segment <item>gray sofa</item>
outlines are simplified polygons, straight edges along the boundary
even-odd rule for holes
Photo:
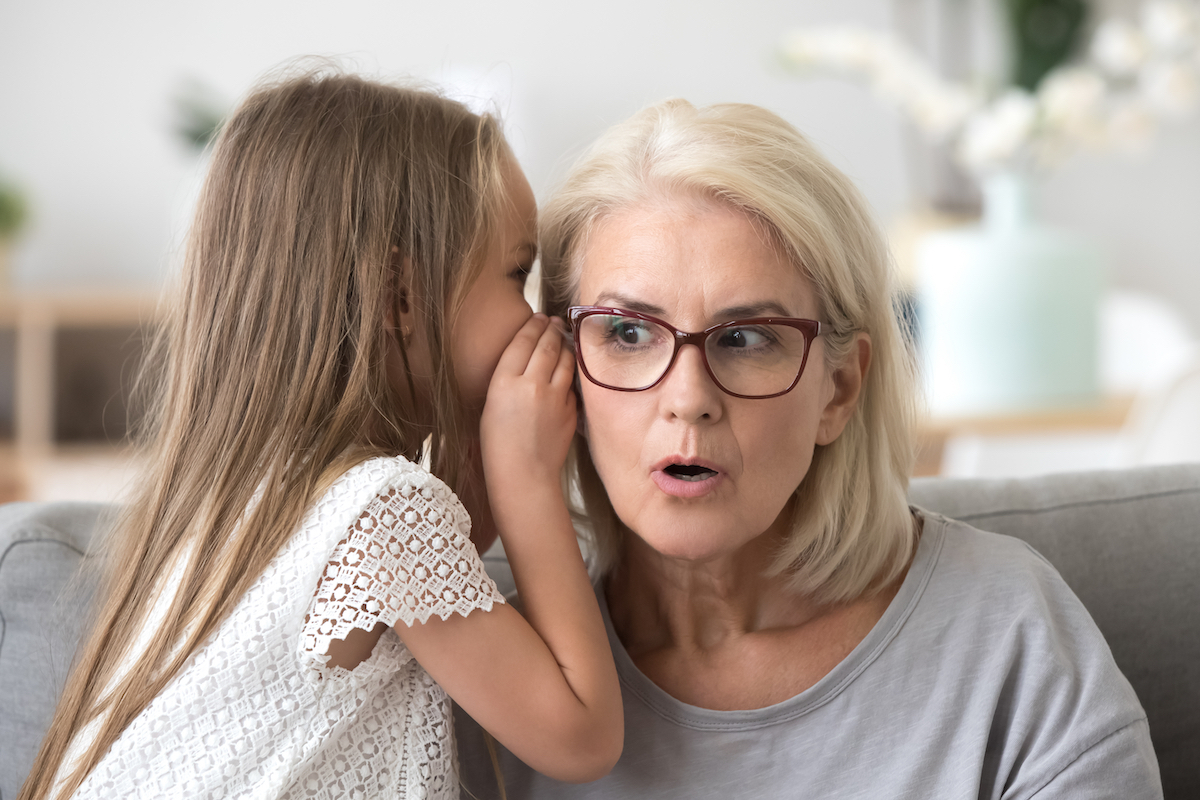
[[[1094,617],[1146,709],[1169,800],[1200,799],[1200,464],[1066,475],[1017,480],[921,480],[913,483],[912,502],[968,521],[981,528],[1017,536],[1030,542],[1057,567]],[[13,799],[32,760],[59,691],[88,601],[90,581],[71,578],[84,560],[96,521],[112,510],[95,504],[16,504],[0,507],[0,800]],[[492,563],[488,569],[502,581],[504,563]]]

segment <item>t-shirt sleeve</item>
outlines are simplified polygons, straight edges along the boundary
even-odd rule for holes
[[[324,667],[330,641],[342,639],[352,630],[372,631],[380,621],[390,627],[426,622],[432,615],[444,619],[455,613],[465,616],[475,609],[489,610],[505,600],[487,574],[470,536],[470,519],[447,485],[425,472],[409,472],[398,477],[394,484],[383,489],[369,501],[330,554],[306,616],[301,639],[304,660],[317,669]]]
[[[1157,760],[1151,743],[1148,725],[1144,719],[1121,728],[1085,750],[1064,769],[1045,785],[1029,796],[1031,800],[1069,800],[1086,797],[1090,800],[1162,800],[1163,792]]]
[[[977,678],[971,693],[986,698],[988,685],[996,687],[994,699],[972,707],[991,723],[987,754],[996,771],[986,770],[1003,800],[1065,800],[1069,798],[1151,800],[1163,795],[1145,712],[1086,608],[1049,562],[1025,542],[985,534],[975,539],[993,556],[988,566],[999,580],[987,589],[972,569],[962,569],[960,588],[982,595],[976,632],[964,628],[963,633],[987,642],[991,653],[958,674]],[[943,605],[937,615],[943,618],[968,611]]]

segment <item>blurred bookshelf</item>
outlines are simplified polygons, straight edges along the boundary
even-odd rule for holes
[[[129,472],[129,459],[124,445],[130,425],[140,414],[129,396],[155,319],[157,297],[152,293],[74,290],[59,292],[11,291],[0,293],[0,500],[43,499],[72,499],[72,485],[79,487],[79,499],[103,499],[118,477]]]

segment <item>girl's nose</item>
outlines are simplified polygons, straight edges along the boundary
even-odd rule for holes
[[[657,388],[660,394],[660,406],[663,414],[688,423],[717,420],[722,416],[724,394],[716,384],[705,368],[700,350],[691,344],[681,347],[673,364]]]

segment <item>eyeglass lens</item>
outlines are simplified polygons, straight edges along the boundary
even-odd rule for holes
[[[704,354],[712,375],[720,386],[728,392],[748,396],[767,396],[787,391],[796,379],[804,362],[806,339],[802,331],[791,326],[770,324],[747,324],[718,328],[705,338]],[[657,382],[669,368],[675,351],[675,336],[671,330],[651,321],[635,317],[603,314],[591,314],[580,319],[578,331],[580,356],[584,367],[593,380],[613,388],[634,390],[647,388]]]

